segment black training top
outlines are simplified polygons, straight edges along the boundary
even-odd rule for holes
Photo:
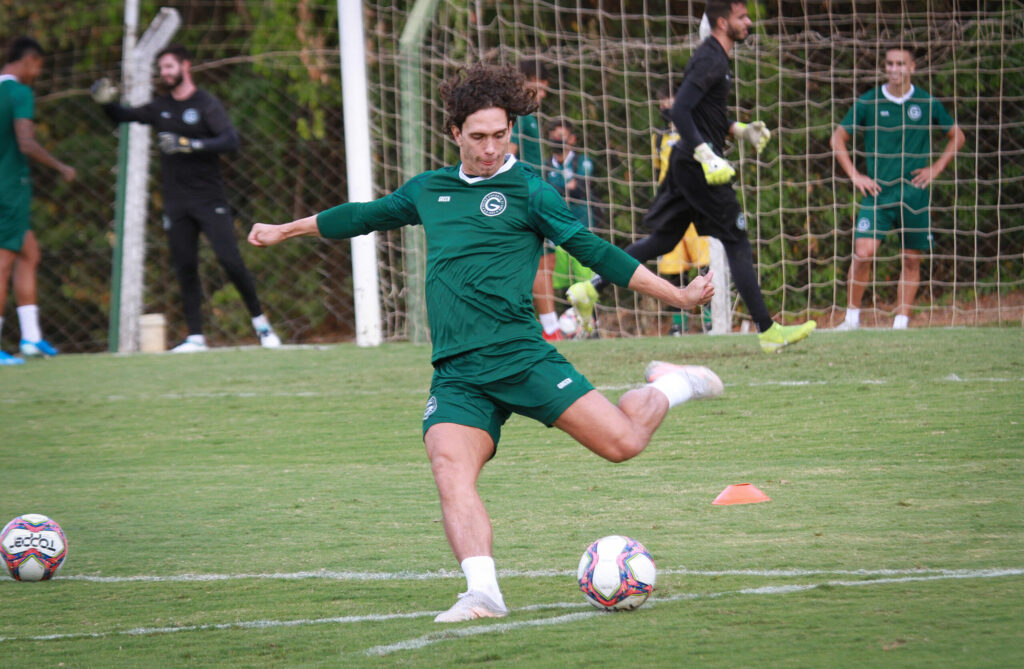
[[[728,111],[728,96],[732,85],[731,66],[727,54],[716,38],[710,37],[702,42],[694,52],[685,68],[683,81],[676,95],[672,110],[672,120],[682,137],[675,149],[682,151],[685,158],[691,160],[696,147],[702,143],[708,142],[719,156],[724,154],[726,141],[731,123]]]
[[[137,122],[152,125],[156,132],[173,132],[188,138],[201,140],[201,148],[190,153],[161,154],[162,190],[165,202],[221,200],[225,199],[218,153],[237,150],[239,143],[237,134],[221,102],[211,94],[203,90],[198,90],[186,100],[176,100],[170,95],[155,97],[150,103],[132,108],[113,103],[104,106],[105,111],[115,122]]]

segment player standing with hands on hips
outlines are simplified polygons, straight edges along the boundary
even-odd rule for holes
[[[920,281],[920,266],[923,253],[931,250],[929,184],[939,176],[965,142],[965,136],[940,101],[910,82],[916,68],[912,45],[898,44],[885,50],[885,72],[888,82],[861,95],[836,129],[830,141],[836,160],[862,196],[855,226],[854,249],[848,276],[848,305],[844,320],[836,330],[853,330],[859,328],[861,303],[870,275],[872,264],[883,239],[890,230],[898,229],[902,244],[902,268],[898,283],[898,304],[893,329],[906,329]],[[942,128],[948,140],[940,157],[930,164],[933,128]],[[856,169],[847,146],[851,139],[861,142],[865,158],[865,173]]]
[[[728,98],[733,86],[729,56],[734,46],[746,38],[752,25],[745,2],[737,0],[708,0],[705,11],[712,32],[694,52],[687,65],[672,108],[671,118],[681,137],[671,152],[669,169],[643,222],[653,233],[627,247],[626,252],[643,263],[670,252],[679,242],[692,221],[700,235],[718,238],[724,246],[733,280],[758,330],[761,349],[766,352],[775,352],[806,337],[817,326],[813,320],[798,326],[783,326],[774,322],[764,300],[754,268],[745,215],[731,183],[736,171],[722,156],[728,135],[751,146],[759,153],[768,143],[771,133],[762,121],[747,124],[729,119]],[[568,297],[582,318],[586,318],[597,302],[598,292],[608,283],[599,275],[590,282],[577,283],[570,287]]]
[[[536,97],[524,87],[523,75],[513,67],[478,64],[453,76],[439,87],[445,110],[445,131],[459,147],[460,163],[413,177],[390,195],[372,202],[346,204],[282,225],[254,224],[248,239],[255,246],[270,246],[299,235],[340,239],[417,224],[425,227],[427,255],[426,296],[433,347],[434,374],[422,424],[424,442],[439,494],[446,536],[466,576],[468,589],[451,608],[435,617],[438,623],[507,615],[492,556],[492,526],[475,484],[485,463],[495,455],[502,425],[515,412],[561,429],[599,456],[617,463],[641,453],[671,406],[722,393],[722,381],[708,368],[653,362],[646,371],[647,385],[624,393],[616,406],[597,391],[542,335],[532,310],[532,287],[545,238],[550,240],[618,284],[686,309],[710,301],[714,290],[709,277],[699,277],[684,290],[655,275],[619,249],[593,234],[570,212],[562,196],[536,172],[524,168],[509,151],[509,138],[515,119],[536,109]]]
[[[238,136],[222,104],[213,95],[196,87],[191,76],[191,61],[185,46],[173,45],[161,51],[157,58],[160,81],[170,91],[141,106],[130,108],[117,103],[117,89],[105,78],[95,82],[91,90],[93,98],[116,123],[135,122],[152,125],[158,133],[158,143],[161,154],[161,180],[165,212],[164,221],[172,260],[180,285],[182,303],[189,334],[183,343],[174,348],[174,352],[207,351],[201,314],[202,291],[199,274],[198,238],[200,231],[207,237],[218,261],[238,290],[252,318],[252,324],[263,347],[278,348],[281,342],[265,316],[259,302],[252,277],[240,255],[234,231],[232,214],[223,187],[220,154],[238,150]]]
[[[44,53],[40,43],[23,35],[10,44],[0,75],[0,331],[3,324],[2,310],[6,302],[9,281],[13,283],[21,332],[20,351],[25,357],[56,356],[57,350],[42,337],[38,316],[37,293],[37,270],[41,257],[39,245],[30,225],[30,205],[32,194],[28,158],[58,171],[65,182],[74,180],[76,171],[51,155],[35,138],[34,113],[34,98],[31,86],[43,70]],[[0,351],[0,365],[24,364],[22,359]]]

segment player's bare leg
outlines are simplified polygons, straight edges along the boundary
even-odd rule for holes
[[[28,231],[25,235],[21,250],[17,255],[17,259],[14,264],[13,275],[13,284],[16,303],[20,306],[37,304],[37,269],[41,259],[41,255],[37,239],[32,231]]]
[[[476,487],[480,471],[495,450],[493,440],[485,430],[451,423],[439,423],[430,427],[424,438],[427,453],[439,493],[445,532],[454,554],[466,574],[468,589],[450,609],[437,616],[435,622],[456,622],[483,617],[501,617],[508,614],[497,583],[492,554],[492,530],[490,520]]]
[[[905,329],[908,324],[910,314],[920,283],[920,269],[922,254],[921,250],[909,249],[904,249],[902,256],[902,267],[898,285],[898,304],[896,320],[893,325],[894,329]]]
[[[854,250],[848,274],[847,292],[848,294],[846,315],[844,321],[835,329],[840,330],[853,330],[858,328],[860,324],[859,319],[861,305],[865,291],[870,280],[877,252],[882,240],[864,237],[855,239]]]

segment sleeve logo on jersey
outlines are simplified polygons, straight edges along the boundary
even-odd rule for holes
[[[744,213],[740,213],[736,220],[736,227],[741,230],[746,230],[747,225]]]
[[[435,396],[431,396],[427,401],[423,417],[423,420],[426,421],[437,409],[438,404]]]
[[[484,215],[492,217],[499,215],[504,212],[507,206],[507,201],[504,195],[498,192],[490,192],[482,199],[480,207],[481,211]]]
[[[857,222],[857,229],[860,231],[866,231],[870,229],[871,223],[870,219],[866,217],[861,217]]]
[[[922,115],[922,110],[920,106],[913,104],[908,107],[907,113],[909,118],[913,121],[917,121],[921,119]]]
[[[190,125],[194,125],[198,123],[200,118],[199,112],[193,108],[188,108],[183,112],[182,119],[185,123]]]

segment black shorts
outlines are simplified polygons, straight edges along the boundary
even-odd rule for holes
[[[732,184],[714,185],[707,184],[701,165],[694,161],[682,159],[673,151],[669,170],[657,193],[654,201],[641,223],[652,230],[678,229],[680,237],[692,221],[700,235],[714,237],[724,242],[736,242],[746,238],[747,234],[745,217]]]

